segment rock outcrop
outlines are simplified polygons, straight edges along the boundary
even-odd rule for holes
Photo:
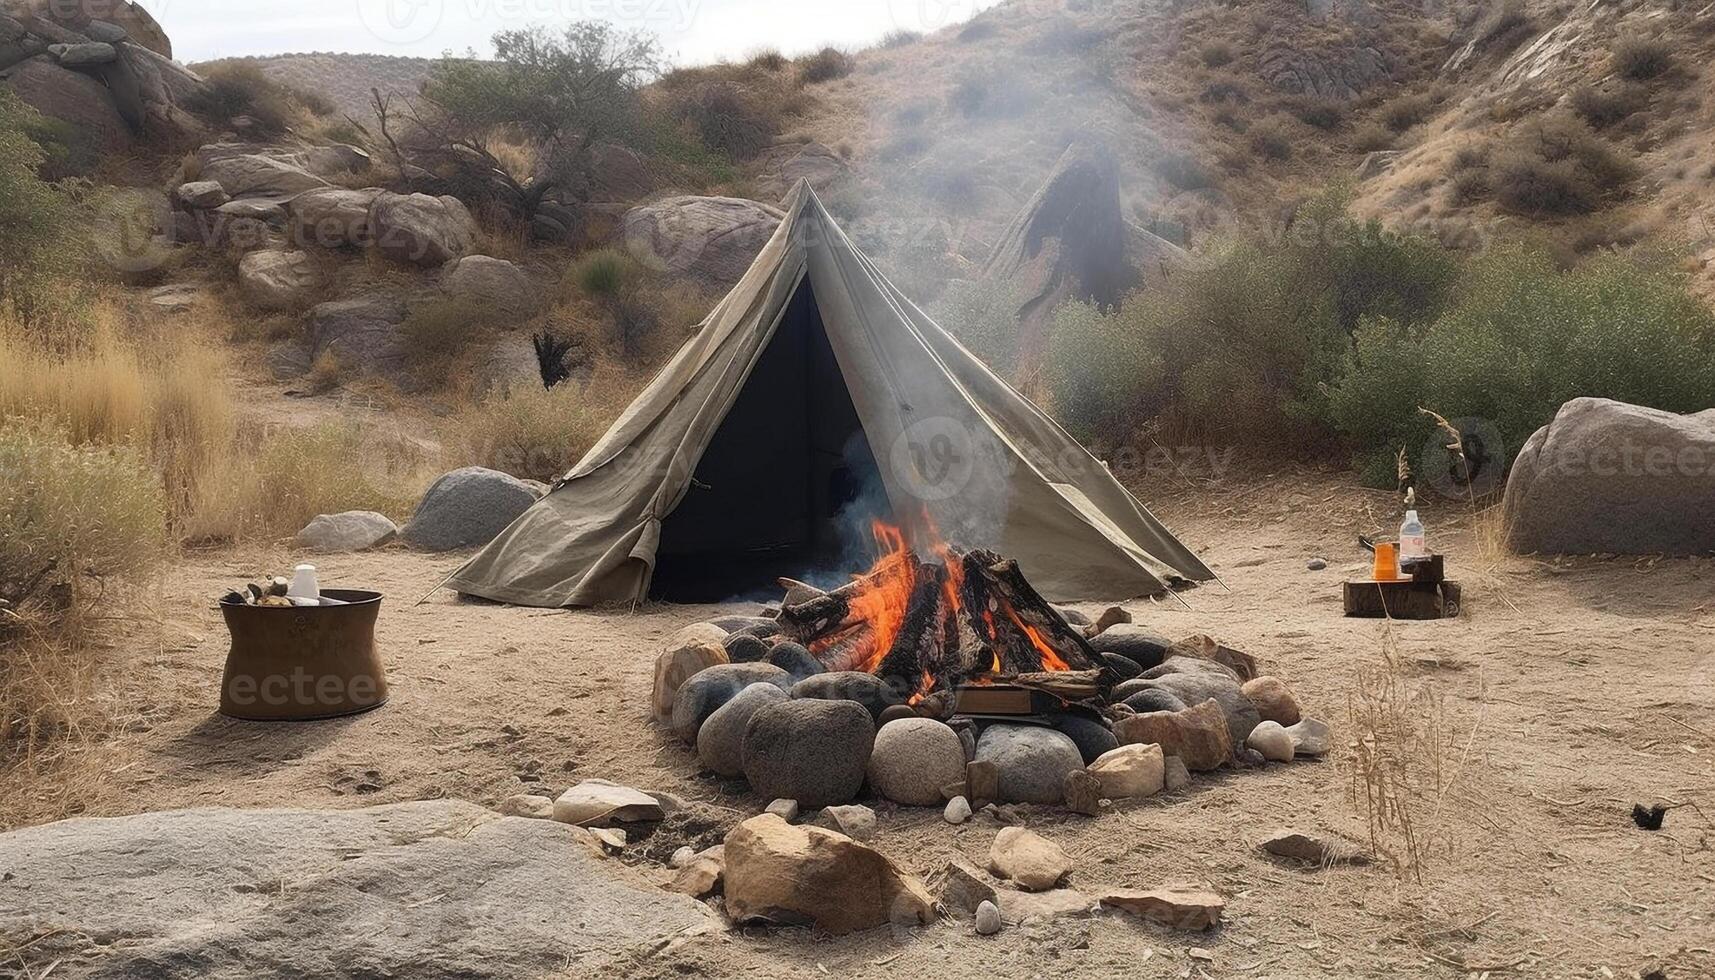
[[[542,304],[542,293],[523,270],[509,261],[482,255],[471,255],[449,262],[441,274],[441,290],[450,297],[479,304],[485,309],[516,318],[528,318],[538,312]]]
[[[427,491],[403,533],[404,540],[413,547],[429,552],[443,552],[485,545],[538,501],[537,491],[510,475],[479,467],[468,467],[442,475]]]
[[[673,197],[630,210],[623,218],[623,241],[631,256],[654,270],[689,278],[709,287],[731,287],[743,276],[785,217],[779,209],[739,198]]]
[[[472,252],[478,227],[464,203],[450,196],[433,197],[425,194],[408,194],[381,193],[375,200],[369,212],[369,228],[375,248],[388,259],[427,268],[439,267]]]
[[[1605,399],[1583,398],[1566,403],[1551,423],[1530,437],[1516,459],[1506,489],[1504,508],[1509,546],[1520,553],[1697,555],[1715,551],[1715,423],[1715,409],[1692,415],[1679,415]]]
[[[126,151],[139,137],[183,138],[198,131],[200,124],[183,106],[204,84],[199,76],[170,60],[171,47],[156,21],[141,7],[121,0],[99,4],[33,2],[8,4],[0,16],[0,83],[45,116],[70,124],[79,147],[107,152]],[[73,154],[72,170],[93,166],[95,159],[88,154]]]
[[[612,974],[676,937],[711,926],[711,915],[694,899],[629,880],[620,864],[600,860],[582,841],[589,832],[549,821],[507,817],[461,801],[431,801],[351,811],[193,810],[62,822],[0,835],[0,935],[38,937],[23,953],[26,973],[114,977],[199,977],[234,980],[265,976],[382,976],[419,980],[448,977],[497,978],[571,971],[588,976]],[[449,888],[449,882],[481,882],[481,887]]]

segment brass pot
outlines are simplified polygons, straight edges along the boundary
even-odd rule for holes
[[[322,595],[348,603],[340,606],[273,608],[222,601],[221,608],[232,639],[221,690],[220,713],[231,718],[261,721],[307,721],[349,716],[378,708],[389,699],[385,671],[376,648],[374,632],[383,596],[376,592],[326,589]]]

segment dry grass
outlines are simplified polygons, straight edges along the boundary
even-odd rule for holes
[[[645,378],[613,365],[600,366],[587,382],[569,381],[549,391],[534,385],[522,385],[492,397],[466,411],[446,426],[444,440],[448,452],[447,465],[480,465],[525,478],[550,482],[557,479],[582,458],[641,389]]]
[[[1347,756],[1348,798],[1358,816],[1366,822],[1372,849],[1398,876],[1422,883],[1433,860],[1450,856],[1455,838],[1448,805],[1475,743],[1481,723],[1462,733],[1451,720],[1444,695],[1431,680],[1413,683],[1402,660],[1398,637],[1392,622],[1385,624],[1378,661],[1359,666],[1348,700],[1348,729],[1351,740]]]

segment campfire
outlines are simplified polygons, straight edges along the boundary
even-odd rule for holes
[[[778,636],[804,645],[827,670],[869,673],[888,681],[914,705],[947,709],[927,713],[948,714],[961,687],[1003,684],[1050,693],[1066,701],[1094,698],[1111,686],[1100,659],[1083,635],[1031,586],[1016,562],[986,550],[958,552],[932,532],[928,560],[913,550],[903,529],[877,520],[872,529],[882,553],[875,566],[843,587],[783,606],[777,620]]]

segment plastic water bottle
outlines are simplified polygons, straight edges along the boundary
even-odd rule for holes
[[[308,605],[319,605],[320,593],[316,566],[305,564],[295,567],[294,577],[287,591],[287,598],[294,600],[308,600],[297,604]]]
[[[1425,528],[1416,510],[1408,510],[1400,531],[1400,561],[1407,562],[1427,558],[1430,554],[1427,545]]]

